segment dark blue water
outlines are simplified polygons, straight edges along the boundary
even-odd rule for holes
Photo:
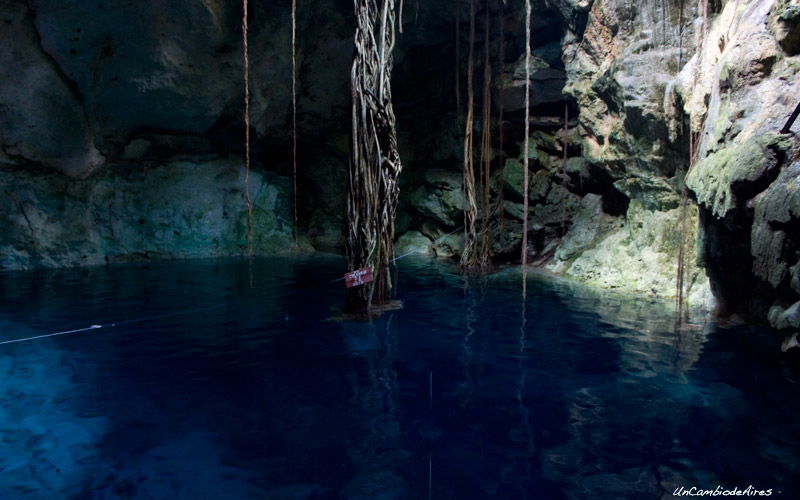
[[[296,291],[340,276],[344,265],[340,258],[256,260],[251,275],[246,262],[204,261],[102,269],[4,274],[0,291],[0,341],[187,310],[192,312],[23,343],[0,345],[0,498],[275,499],[338,498],[367,499],[668,498],[677,487],[772,489],[773,497],[800,498],[800,376],[795,359],[781,355],[770,334],[750,327],[724,328],[708,322],[674,333],[669,310],[662,304],[592,294],[574,285],[530,276],[524,311],[518,270],[465,280],[448,264],[405,259],[400,266],[397,289],[406,307],[367,324],[331,320],[344,298],[342,282]]]

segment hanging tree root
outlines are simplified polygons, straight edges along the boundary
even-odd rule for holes
[[[251,166],[250,136],[251,132],[249,107],[250,103],[249,74],[248,19],[248,0],[243,0],[242,9],[242,15],[243,69],[244,99],[243,104],[244,110],[243,110],[245,125],[244,147],[245,151],[245,168],[244,191],[247,213],[247,248],[248,256],[251,260],[253,256],[253,203],[251,198],[249,182]]]
[[[525,82],[524,127],[523,166],[524,173],[523,180],[523,199],[523,227],[521,257],[521,263],[524,269],[527,265],[528,222],[529,204],[529,159],[530,111],[530,79],[531,69],[530,65],[531,53],[530,47],[531,43],[531,4],[530,0],[526,0],[526,39],[525,62]]]
[[[293,176],[293,227],[295,248],[298,248],[298,223],[297,200],[298,196],[297,189],[297,126],[296,122],[297,112],[297,82],[296,59],[296,0],[292,0],[291,13],[291,35],[292,57],[292,124],[293,152],[292,156]]]
[[[499,164],[503,166],[505,161],[504,138],[504,96],[505,88],[504,79],[500,77],[498,88],[499,99],[498,100],[498,140],[496,150],[499,156]],[[505,51],[504,32],[505,28],[504,19],[504,14],[505,0],[499,4],[498,53],[498,64],[501,70],[504,66],[505,60]],[[503,182],[497,184],[497,196],[496,205],[494,209],[498,214],[498,226],[502,232],[505,224],[503,202],[504,198],[503,189]]]
[[[492,156],[491,119],[491,72],[490,49],[490,2],[486,0],[484,31],[484,57],[482,127],[481,150],[482,190],[483,191],[481,228],[480,232],[481,238],[478,250],[478,264],[483,270],[489,267],[491,254],[491,245],[489,231],[489,221],[491,212],[490,201],[490,172]]]
[[[374,282],[349,289],[345,309],[348,313],[367,313],[372,307],[385,304],[389,301],[392,286],[389,265],[393,257],[394,223],[399,192],[398,179],[402,166],[397,147],[395,120],[391,99],[392,52],[395,41],[395,23],[396,9],[394,0],[383,0],[380,5],[374,0],[355,0],[356,23],[355,52],[351,75],[352,105],[352,146],[347,205],[347,256],[350,269],[372,268],[374,277]]]
[[[684,326],[686,319],[686,314],[687,310],[685,292],[685,282],[687,251],[687,237],[688,227],[687,223],[689,202],[688,189],[685,181],[689,174],[695,166],[700,148],[699,140],[700,136],[700,132],[693,132],[690,128],[689,135],[689,164],[686,170],[683,174],[681,194],[681,200],[679,216],[680,220],[680,224],[678,244],[678,259],[676,273],[676,319],[675,323],[677,327]]]
[[[470,268],[475,266],[479,261],[477,242],[477,232],[476,223],[478,215],[473,156],[474,99],[473,79],[474,67],[475,10],[474,0],[470,0],[470,19],[469,48],[467,70],[467,111],[465,123],[464,155],[463,172],[465,201],[464,218],[464,229],[465,233],[464,246],[461,258],[461,268]]]

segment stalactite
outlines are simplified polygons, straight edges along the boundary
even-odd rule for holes
[[[373,270],[374,281],[365,285],[350,288],[345,308],[348,312],[367,313],[373,305],[381,305],[389,302],[392,285],[389,266],[393,256],[394,224],[399,192],[398,179],[402,166],[397,148],[395,117],[391,100],[392,51],[394,47],[396,9],[394,0],[383,0],[379,10],[376,0],[355,0],[356,23],[355,52],[351,74],[352,106],[352,145],[347,205],[347,253],[350,269],[369,268]]]
[[[248,0],[243,0],[242,20],[243,54],[244,106],[245,136],[244,140],[245,158],[245,168],[244,193],[247,211],[247,241],[248,257],[252,258],[253,254],[253,205],[250,192],[250,187],[249,183],[251,164],[250,137],[250,110],[249,67],[248,24]]]
[[[297,130],[296,121],[297,111],[296,94],[297,83],[296,60],[296,0],[292,0],[291,27],[292,63],[292,125],[293,147],[293,207],[294,239],[295,247],[298,247],[298,236],[297,189]]]
[[[483,196],[481,209],[482,215],[480,235],[481,239],[478,258],[480,267],[485,268],[489,266],[491,249],[489,230],[489,221],[491,213],[490,194],[490,184],[491,180],[490,173],[492,154],[491,119],[491,72],[490,49],[490,0],[486,0],[485,5],[486,6],[484,24],[484,53],[483,92],[482,121],[481,158],[482,186]]]
[[[474,95],[473,83],[474,61],[475,13],[474,0],[470,0],[470,25],[467,73],[467,113],[465,123],[464,156],[463,171],[465,196],[464,225],[465,236],[463,252],[461,258],[461,266],[466,268],[475,266],[477,259],[477,232],[476,228],[477,212],[477,206],[473,158]]]
[[[529,145],[530,123],[530,76],[531,70],[530,66],[531,52],[530,46],[531,40],[531,4],[530,0],[526,0],[526,27],[525,68],[525,82],[524,127],[523,166],[524,175],[523,178],[523,227],[521,257],[521,264],[524,269],[527,265],[528,224],[529,202],[528,198],[529,188]]]

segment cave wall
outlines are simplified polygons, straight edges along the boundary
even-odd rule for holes
[[[796,124],[788,134],[780,133],[800,97],[800,81],[797,77],[800,69],[800,3],[795,0],[725,2],[710,22],[697,53],[683,69],[677,86],[694,129],[700,133],[698,162],[686,181],[700,206],[702,238],[700,257],[709,275],[722,314],[740,314],[749,319],[769,322],[775,327],[793,329],[800,327],[800,246],[800,206],[798,202],[798,180],[800,152]]]
[[[578,102],[582,169],[594,168],[593,179],[604,179],[629,200],[626,212],[604,239],[596,239],[573,260],[558,257],[570,247],[571,233],[577,238],[591,226],[577,222],[565,236],[550,269],[607,286],[617,286],[627,278],[638,281],[626,289],[652,283],[654,289],[666,290],[674,273],[680,188],[689,164],[689,147],[697,145],[696,161],[685,180],[695,204],[690,213],[695,260],[689,271],[690,294],[695,302],[706,302],[706,274],[717,313],[724,316],[738,315],[753,321],[767,321],[779,329],[800,327],[797,180],[798,143],[795,132],[779,133],[797,102],[800,5],[796,0],[711,1],[704,16],[701,2],[629,1],[601,0],[591,2],[564,2],[561,8],[566,23],[585,15],[585,24],[573,22],[564,39],[564,58],[568,79],[565,92]]]
[[[797,143],[794,134],[778,134],[798,94],[798,5],[796,0],[712,1],[704,24],[701,3],[666,0],[538,0],[534,3],[531,147],[522,152],[524,84],[524,4],[490,2],[493,56],[499,49],[499,22],[503,22],[504,61],[493,58],[491,95],[495,113],[504,105],[504,143],[495,145],[492,166],[492,249],[496,263],[519,262],[522,220],[522,159],[527,154],[531,162],[529,260],[548,270],[603,287],[662,297],[673,295],[681,221],[680,200],[694,132],[700,149],[687,183],[693,200],[687,215],[690,262],[687,273],[690,302],[709,305],[711,288],[721,313],[771,319],[774,326],[800,326],[797,201]],[[93,264],[150,258],[240,255],[246,250],[244,195],[240,3],[228,1],[102,2],[0,0],[4,77],[0,84],[0,252],[0,269]],[[464,127],[468,9],[455,1],[406,3],[395,59],[394,96],[403,169],[397,225],[398,253],[417,251],[448,257],[460,253],[462,214],[464,203],[461,169]],[[301,249],[341,250],[349,139],[349,69],[352,53],[352,5],[344,1],[301,0],[298,4],[299,233]],[[254,178],[250,187],[257,199],[256,252],[271,253],[292,249],[289,3],[253,1],[250,31]],[[480,109],[484,4],[479,1],[476,46],[476,109]]]
[[[141,259],[240,255],[246,251],[246,214],[244,196],[241,2],[216,0],[189,2],[181,0],[132,2],[113,0],[94,2],[34,0],[1,0],[0,19],[2,25],[0,107],[0,270],[122,262]],[[253,172],[249,189],[255,201],[254,249],[258,254],[292,250],[291,175],[291,66],[289,4],[251,2],[250,33],[253,143]],[[299,2],[298,31],[316,36],[300,36],[298,75],[303,83],[298,104],[299,148],[312,161],[349,128],[341,118],[349,105],[348,72],[352,48],[351,3],[341,2]],[[309,249],[308,241],[301,240],[300,249]],[[346,164],[338,163],[340,177]]]
[[[531,145],[528,155],[531,161],[529,261],[550,271],[605,288],[619,289],[648,296],[674,297],[681,224],[681,181],[688,164],[688,130],[674,89],[676,76],[695,51],[694,34],[697,14],[694,5],[666,1],[568,0],[538,3],[533,15],[546,18],[558,28],[559,56],[557,62],[534,57],[534,81],[538,72],[562,72],[559,94],[540,104],[534,87]],[[496,238],[503,241],[503,232],[517,233],[521,225],[522,199],[522,150],[517,155],[510,143],[504,146],[509,157],[500,171],[507,221]],[[692,305],[709,306],[712,299],[704,270],[690,257],[686,273],[687,294]],[[696,254],[698,210],[691,206],[686,214],[688,255]],[[504,71],[512,89],[524,85],[523,60],[518,59]],[[497,251],[511,258],[519,253],[520,239],[508,236]],[[508,127],[521,127],[522,116],[512,107]],[[523,44],[512,57],[522,57]],[[522,136],[511,136],[520,144]]]

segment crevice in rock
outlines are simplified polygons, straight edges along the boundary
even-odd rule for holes
[[[29,23],[31,31],[35,37],[36,47],[49,63],[51,68],[65,86],[70,92],[82,111],[85,122],[90,128],[91,133],[91,117],[88,112],[85,105],[85,97],[81,91],[79,85],[67,75],[55,57],[46,49],[44,44],[36,22],[36,11],[27,5],[24,18],[25,22]]]

